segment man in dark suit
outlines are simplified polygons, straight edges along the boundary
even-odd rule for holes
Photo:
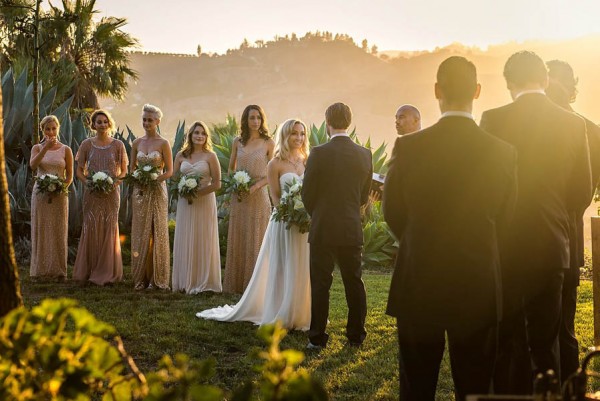
[[[584,244],[583,215],[586,209],[574,211],[572,218],[573,222],[570,239],[570,269],[565,272],[562,294],[562,303],[561,326],[559,333],[561,376],[563,382],[579,368],[579,350],[574,326],[577,296],[577,289],[579,282],[580,268],[584,266]],[[576,101],[577,91],[576,85],[578,81],[575,77],[573,70],[569,64],[560,60],[553,60],[546,63],[548,68],[549,84],[545,94],[556,104],[566,110],[574,112],[570,104]],[[580,115],[585,121],[590,158],[593,188],[597,186],[600,175],[600,127],[591,121]]]
[[[584,120],[556,105],[545,95],[548,79],[545,63],[534,52],[522,51],[512,55],[505,64],[504,73],[513,102],[502,107],[484,112],[480,124],[483,129],[516,147],[518,154],[518,175],[519,196],[516,206],[515,215],[506,244],[502,251],[502,268],[504,313],[500,328],[499,356],[494,385],[497,393],[531,393],[532,376],[551,369],[560,377],[558,336],[561,316],[561,298],[563,279],[570,266],[570,233],[573,213],[583,210],[590,202],[592,196],[589,157]],[[530,358],[521,357],[529,352]]]
[[[397,318],[400,376],[400,400],[434,401],[439,368],[447,335],[457,400],[464,400],[467,394],[488,394],[490,390],[494,361],[500,289],[498,279],[500,267],[498,244],[499,236],[511,215],[516,195],[516,153],[513,147],[481,130],[475,122],[471,113],[473,100],[478,97],[480,90],[474,64],[462,57],[449,57],[439,67],[434,91],[443,117],[433,126],[396,139],[388,175],[384,184],[383,203],[385,219],[399,241],[399,248],[388,301],[387,313]]]
[[[359,346],[366,338],[365,322],[367,310],[365,286],[362,280],[361,257],[363,238],[360,209],[367,201],[372,178],[372,156],[369,150],[354,143],[347,133],[352,117],[351,109],[343,103],[335,103],[326,110],[325,116],[330,142],[312,149],[307,162],[302,189],[302,196],[306,209],[311,216],[311,224],[308,241],[310,245],[311,317],[308,348],[320,348],[326,346],[328,338],[326,331],[329,308],[329,292],[333,279],[334,261],[339,265],[344,286],[348,308],[346,335],[350,345]]]

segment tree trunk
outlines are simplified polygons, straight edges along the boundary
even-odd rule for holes
[[[6,171],[3,130],[2,109],[2,95],[0,90],[0,318],[6,315],[10,310],[22,305],[22,301],[18,273],[13,245],[8,190],[8,185]]]

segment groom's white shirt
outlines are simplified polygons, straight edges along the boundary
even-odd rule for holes
[[[332,135],[330,138],[330,140],[336,137],[341,136],[349,137],[349,134],[347,133],[339,133]]]

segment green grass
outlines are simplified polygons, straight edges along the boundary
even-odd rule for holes
[[[126,268],[125,281],[110,287],[80,286],[72,282],[60,283],[31,282],[27,270],[21,269],[23,295],[27,306],[35,305],[46,297],[68,297],[76,299],[99,318],[114,325],[124,340],[127,349],[144,372],[156,367],[157,362],[163,354],[185,353],[196,359],[217,358],[217,372],[213,383],[230,390],[257,374],[251,369],[255,362],[250,355],[251,350],[263,345],[256,335],[256,326],[247,322],[223,323],[195,318],[195,312],[227,303],[234,304],[239,296],[206,293],[193,296],[159,291],[134,292],[129,270]],[[376,271],[363,274],[368,294],[367,339],[360,349],[346,346],[344,334],[346,309],[343,287],[337,271],[332,289],[328,348],[319,353],[308,352],[303,365],[324,383],[333,400],[398,400],[397,342],[394,320],[384,314],[391,275]],[[592,282],[583,281],[580,290],[577,325],[577,334],[584,351],[593,344]],[[437,400],[453,400],[453,389],[448,360],[445,356],[438,385]],[[283,340],[282,347],[304,350],[307,340],[305,333],[293,331]]]

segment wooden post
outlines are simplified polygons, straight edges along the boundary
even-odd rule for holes
[[[592,265],[593,287],[593,306],[594,328],[594,346],[596,347],[600,346],[600,216],[593,216],[591,219],[592,254]]]

